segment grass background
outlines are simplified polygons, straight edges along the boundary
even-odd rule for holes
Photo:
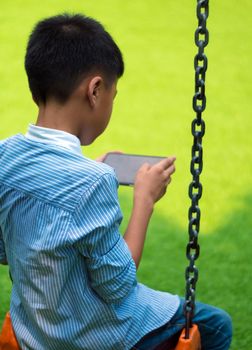
[[[188,185],[191,179],[189,169],[192,138],[190,134],[190,124],[194,114],[191,107],[194,83],[193,58],[196,52],[194,44],[194,33],[197,23],[195,13],[195,1],[139,0],[72,0],[70,5],[68,0],[7,0],[1,2],[0,21],[0,139],[19,132],[25,133],[28,123],[36,120],[37,110],[31,99],[23,66],[23,60],[27,39],[33,25],[43,17],[66,11],[81,12],[99,19],[116,40],[123,52],[126,66],[125,76],[120,80],[112,118],[108,130],[91,146],[85,148],[82,152],[91,157],[95,157],[109,150],[118,149],[131,153],[158,155],[176,154],[177,158],[177,170],[167,194],[157,206],[149,228],[145,249],[138,275],[138,280],[154,288],[184,295],[185,247],[187,240]],[[197,299],[227,309],[233,318],[234,334],[232,349],[247,350],[252,342],[251,270],[252,266],[251,241],[252,174],[251,107],[251,84],[252,34],[251,19],[252,3],[248,0],[240,2],[233,0],[210,0],[210,16],[208,22],[210,33],[210,42],[206,50],[209,61],[209,68],[207,72],[207,109],[204,115],[207,127],[204,139],[204,167],[201,179],[204,187],[201,203],[202,219],[200,238],[201,254],[198,263],[200,274],[197,290]],[[10,287],[7,266],[0,268],[0,323],[9,307]],[[120,188],[119,195],[125,217],[122,232],[126,225],[130,212],[132,197],[132,188]]]

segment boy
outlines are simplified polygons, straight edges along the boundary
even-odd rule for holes
[[[90,160],[82,155],[80,145],[90,145],[105,129],[110,119],[117,80],[123,75],[124,67],[121,52],[111,37],[97,21],[81,15],[69,15],[65,14],[46,19],[38,23],[29,39],[25,60],[25,66],[33,99],[38,106],[39,111],[36,125],[30,125],[26,136],[18,134],[0,143],[0,258],[2,263],[8,263],[13,281],[10,312],[16,336],[22,349],[48,350],[55,349],[66,350],[89,349],[116,350],[139,349],[154,349],[169,339],[184,327],[182,304],[178,296],[152,290],[136,282],[136,271],[140,261],[148,224],[154,205],[164,194],[173,174],[175,157],[170,157],[153,166],[145,165],[138,172],[134,188],[134,203],[130,220],[123,238],[118,231],[122,217],[117,196],[118,184],[113,170],[105,164]],[[194,319],[201,331],[203,350],[228,349],[231,338],[230,319],[224,312],[199,303]]]

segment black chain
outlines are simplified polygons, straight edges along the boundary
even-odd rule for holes
[[[189,196],[191,200],[191,204],[188,215],[189,217],[189,225],[188,229],[189,233],[189,242],[186,249],[186,254],[189,264],[185,271],[186,285],[186,289],[184,310],[186,318],[186,331],[185,338],[189,339],[189,329],[192,325],[192,319],[194,314],[195,304],[195,297],[196,285],[198,278],[198,270],[195,264],[195,260],[199,257],[200,249],[198,242],[198,236],[200,228],[200,220],[201,212],[199,206],[199,201],[202,195],[202,186],[200,182],[200,176],[203,166],[203,156],[202,141],[205,131],[205,124],[202,118],[202,113],[206,107],[205,84],[205,78],[208,61],[203,49],[207,46],[209,39],[209,34],[206,25],[209,12],[209,0],[197,0],[197,9],[198,27],[195,32],[195,43],[198,48],[198,52],[194,58],[195,78],[195,93],[193,97],[193,108],[196,113],[196,117],[192,122],[192,133],[193,137],[192,156],[190,169],[192,176],[192,181],[189,187]]]

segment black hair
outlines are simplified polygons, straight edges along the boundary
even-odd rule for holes
[[[71,15],[66,13],[44,19],[37,23],[29,38],[25,59],[25,67],[28,78],[30,88],[33,98],[37,104],[40,102],[45,103],[48,97],[53,97],[61,102],[65,102],[84,77],[89,73],[97,69],[104,74],[105,81],[110,84],[123,75],[124,69],[124,63],[120,50],[110,35],[99,22],[91,18],[81,14],[75,14]]]

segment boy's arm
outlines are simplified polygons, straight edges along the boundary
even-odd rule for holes
[[[119,231],[122,215],[118,201],[117,188],[117,181],[114,174],[106,173],[97,180],[82,196],[74,214],[73,227],[72,235],[75,241],[75,246],[84,259],[91,287],[106,303],[117,303],[124,299],[130,292],[136,283],[136,267],[128,247],[125,241]]]
[[[139,265],[144,245],[145,238],[149,221],[152,214],[155,202],[156,202],[165,194],[167,186],[171,181],[171,176],[175,170],[174,162],[176,157],[171,157],[163,160],[154,166],[146,165],[142,166],[138,172],[136,177],[134,189],[134,203],[132,213],[124,238],[127,243],[137,268]]]
[[[6,255],[2,231],[0,226],[0,264],[8,265],[6,264],[8,264]],[[0,157],[4,151],[4,148],[6,144],[6,140],[0,140]]]
[[[7,265],[8,264],[5,250],[4,243],[2,235],[2,231],[0,226],[0,263],[4,265]]]
[[[136,265],[139,264],[143,248],[148,223],[153,209],[154,203],[160,199],[164,194],[167,186],[171,180],[170,176],[174,171],[174,167],[173,163],[176,158],[170,158],[159,163],[155,166],[151,167],[147,165],[143,166],[138,173],[135,184],[134,197],[134,205],[131,218],[127,229],[123,239],[119,232],[119,227],[122,217],[117,195],[117,184],[114,175],[110,174],[105,174],[94,183],[89,190],[84,193],[74,216],[74,228],[75,246],[84,258],[88,273],[91,286],[102,299],[108,303],[118,303],[129,294],[136,283]]]

